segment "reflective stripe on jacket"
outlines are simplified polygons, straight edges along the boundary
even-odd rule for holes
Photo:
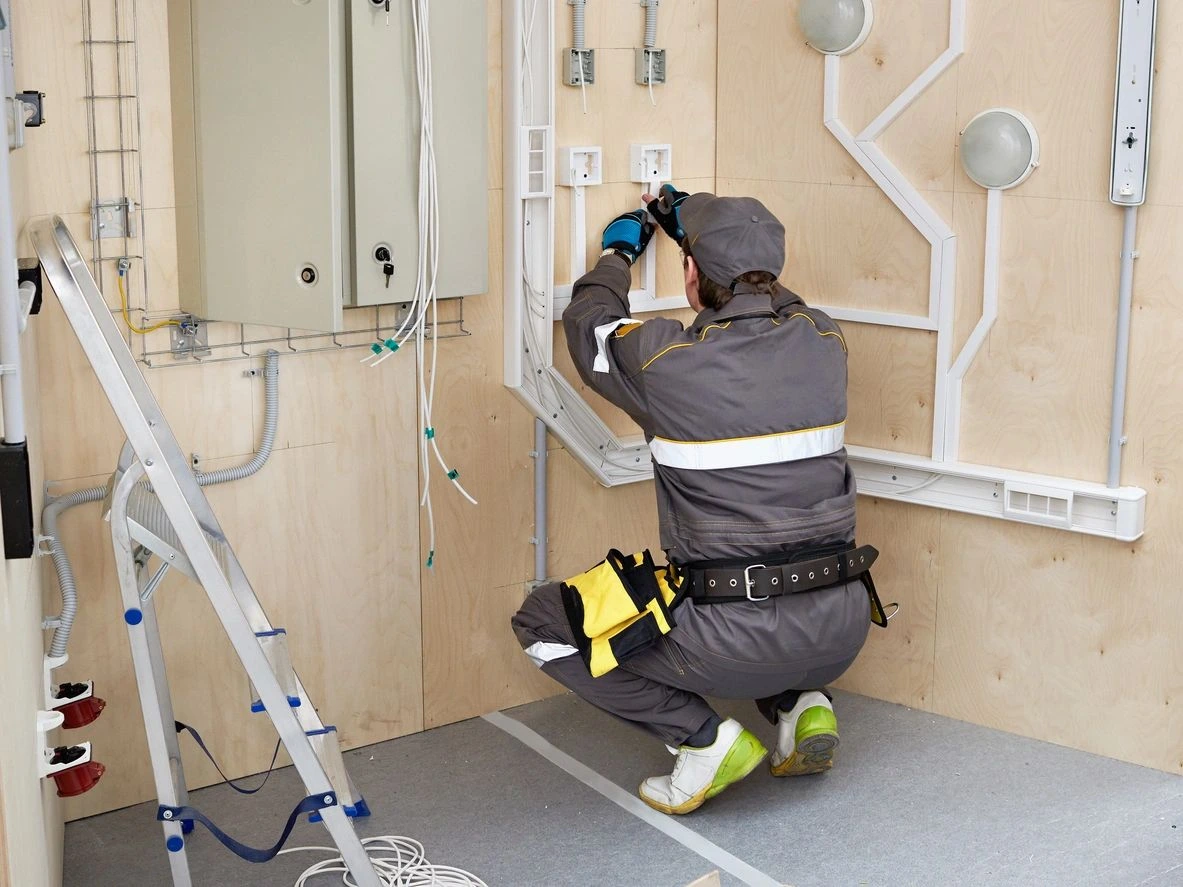
[[[632,275],[624,259],[610,254],[575,284],[572,301],[562,316],[569,348],[583,382],[626,412],[641,426],[653,454],[662,544],[672,563],[741,559],[854,538],[854,482],[846,463],[844,444],[847,375],[845,342],[835,322],[781,286],[772,297],[740,289],[724,309],[702,311],[688,328],[678,321],[658,316],[640,323],[629,319],[627,297]]]

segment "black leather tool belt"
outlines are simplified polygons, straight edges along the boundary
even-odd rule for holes
[[[804,559],[777,564],[753,563],[741,566],[688,565],[681,569],[691,578],[689,596],[698,603],[714,604],[747,600],[760,601],[779,596],[823,589],[866,577],[879,554],[876,548],[868,545],[852,546],[847,549],[822,555],[803,553]]]

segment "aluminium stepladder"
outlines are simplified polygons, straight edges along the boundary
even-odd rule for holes
[[[281,631],[271,625],[113,317],[91,273],[63,221],[57,217],[36,219],[27,228],[44,270],[128,440],[108,488],[111,535],[162,822],[174,887],[191,887],[184,835],[191,821],[175,814],[189,804],[152,596],[169,569],[177,569],[196,580],[205,591],[252,684],[260,706],[268,714],[309,794],[298,810],[319,815],[359,887],[381,887],[381,883],[350,818],[365,806],[345,773],[335,732],[322,723],[288,660]],[[161,563],[153,572],[148,569],[151,555]]]

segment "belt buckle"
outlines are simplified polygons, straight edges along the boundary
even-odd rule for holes
[[[748,600],[754,602],[764,601],[770,599],[768,595],[757,597],[752,597],[752,589],[755,584],[755,580],[750,577],[750,571],[759,568],[766,568],[766,564],[756,564],[746,566],[743,571],[744,575],[745,589],[745,594]]]

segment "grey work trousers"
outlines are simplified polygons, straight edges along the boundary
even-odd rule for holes
[[[687,599],[675,609],[676,627],[653,646],[599,678],[593,678],[579,653],[563,655],[562,646],[575,646],[557,582],[538,587],[510,622],[523,649],[550,659],[541,665],[544,672],[585,700],[624,721],[649,732],[671,746],[680,746],[716,715],[703,696],[764,701],[761,709],[768,715],[768,700],[795,691],[823,688],[847,670],[865,643],[870,624],[868,593],[860,581],[840,586],[756,602],[746,601],[703,605]]]

